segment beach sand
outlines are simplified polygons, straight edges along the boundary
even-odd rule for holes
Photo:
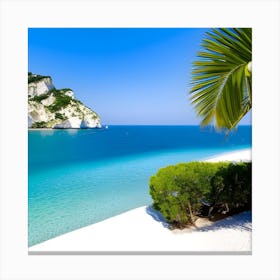
[[[216,253],[220,252],[229,253],[241,253],[249,254],[251,250],[251,235],[252,229],[251,216],[251,212],[245,212],[213,223],[205,222],[205,220],[200,220],[197,228],[193,228],[182,230],[170,230],[159,213],[154,210],[149,206],[143,206],[103,221],[65,234],[33,246],[29,248],[29,254],[54,253],[91,253],[95,254],[114,253],[140,253],[144,254],[149,252],[160,253]],[[205,160],[213,162],[227,160],[230,161],[246,161],[251,160],[251,150],[247,149],[221,155]]]
[[[212,158],[205,159],[204,161],[209,162],[228,161],[236,162],[243,161],[251,161],[252,157],[251,153],[251,149],[242,149],[244,150],[240,150],[228,153],[224,153],[220,155],[212,157]]]

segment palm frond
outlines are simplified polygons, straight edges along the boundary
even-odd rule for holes
[[[247,67],[248,63],[252,61],[252,32],[250,28],[218,28],[206,33],[206,37],[201,44],[203,50],[197,53],[198,60],[193,63],[192,78],[190,96],[191,101],[194,106],[198,116],[202,118],[201,125],[207,125],[212,122],[217,128],[225,128],[229,130],[233,129],[244,115],[251,109],[251,77],[246,74],[248,72]]]

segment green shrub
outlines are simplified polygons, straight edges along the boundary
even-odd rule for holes
[[[216,174],[211,183],[212,189],[211,187],[210,198],[215,204],[216,210],[218,211],[222,209],[228,212],[233,212],[237,209],[242,208],[247,209],[251,209],[252,185],[252,169],[251,162],[242,162],[240,163],[233,163],[229,164],[227,168],[221,168]]]
[[[29,100],[34,101],[40,102],[45,99],[49,97],[49,94],[47,93],[45,94],[37,95],[30,98]]]
[[[65,120],[68,118],[64,117],[66,116],[62,114],[57,112],[56,114],[55,112],[55,117],[56,119]]]
[[[31,72],[28,72],[28,83],[36,82],[39,81],[44,78],[52,78],[49,76],[45,76],[32,74]]]
[[[53,113],[58,111],[63,108],[67,107],[70,103],[72,99],[70,96],[65,95],[65,94],[60,92],[59,90],[53,89],[54,90],[49,91],[53,93],[55,97],[55,101],[52,105],[48,106],[48,109]]]
[[[58,96],[63,95],[68,91],[72,91],[72,89],[68,88],[58,89],[54,88],[50,90],[49,93],[53,93],[55,95],[53,96]]]
[[[251,203],[251,163],[242,163],[234,164],[226,162],[210,163],[212,162],[190,162],[166,167],[159,170],[155,175],[150,178],[150,193],[154,202],[153,207],[161,212],[165,219],[171,224],[177,227],[182,227],[195,222],[195,216],[200,214],[201,206],[201,200],[205,199],[209,202],[214,204],[217,211],[224,208],[225,204],[230,211],[242,207],[250,207]]]
[[[153,207],[160,211],[168,222],[179,227],[181,227],[194,222],[194,216],[198,214],[201,206],[201,199],[209,194],[211,187],[211,181],[220,167],[228,165],[227,163],[221,163],[193,162],[188,163],[184,163],[173,166],[169,166],[161,169],[155,175],[150,178],[150,193],[154,201]]]
[[[65,92],[70,91],[72,91],[72,89],[68,88],[64,88],[59,90],[61,93],[65,94]]]
[[[41,121],[43,122],[36,122],[32,124],[31,128],[46,128],[47,126],[47,122]]]

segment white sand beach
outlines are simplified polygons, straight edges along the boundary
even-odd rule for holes
[[[206,223],[200,219],[200,225],[196,228],[181,230],[169,230],[158,212],[154,211],[150,206],[143,206],[95,224],[73,231],[33,246],[29,248],[29,254],[48,253],[65,253],[70,252],[106,253],[122,252],[133,253],[138,252],[142,253],[149,252],[180,252],[184,253],[201,252],[237,252],[250,253],[251,249],[251,235],[252,229],[251,212],[246,212],[212,223]],[[207,160],[208,161],[246,161],[251,160],[251,149],[246,149],[238,151],[220,155]]]
[[[204,160],[208,162],[229,161],[235,162],[242,161],[251,161],[252,157],[251,153],[251,149],[242,149],[244,150],[233,151],[235,152],[225,153],[211,158]]]

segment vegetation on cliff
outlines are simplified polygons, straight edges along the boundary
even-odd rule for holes
[[[28,126],[31,128],[92,128],[101,126],[99,117],[96,113],[86,106],[80,101],[74,97],[74,93],[70,88],[56,89],[52,83],[52,80],[50,76],[37,75],[30,72],[28,74],[28,85],[30,85],[28,95]]]

